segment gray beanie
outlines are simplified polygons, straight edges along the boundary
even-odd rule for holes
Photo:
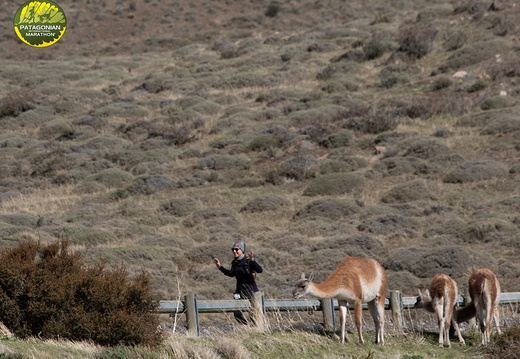
[[[240,248],[245,254],[245,250],[246,246],[244,241],[237,241],[239,242],[235,242],[232,248]]]

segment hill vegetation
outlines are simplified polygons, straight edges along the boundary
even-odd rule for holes
[[[214,268],[211,255],[226,263],[234,240],[244,240],[264,269],[257,282],[269,298],[289,298],[292,286],[302,271],[314,273],[315,280],[323,280],[346,255],[376,257],[388,271],[390,287],[414,296],[417,288],[426,288],[436,272],[452,275],[464,293],[470,270],[481,265],[495,270],[504,291],[520,291],[520,112],[519,7],[512,1],[349,1],[179,1],[61,0],[69,27],[58,44],[39,50],[18,42],[9,19],[1,23],[0,48],[0,211],[1,247],[9,248],[28,240],[50,243],[63,238],[91,264],[102,258],[109,264],[122,264],[133,274],[149,272],[152,287],[161,299],[176,299],[191,291],[203,299],[229,299],[235,283]],[[2,2],[6,14],[14,14],[19,4]]]

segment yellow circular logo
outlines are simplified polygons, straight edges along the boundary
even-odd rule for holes
[[[35,47],[44,47],[52,45],[59,41],[65,32],[66,28],[66,20],[65,15],[60,6],[53,2],[49,1],[28,1],[21,6],[16,13],[14,19],[14,31],[21,40],[28,45]]]

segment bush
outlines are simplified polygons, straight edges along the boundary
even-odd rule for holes
[[[469,93],[471,93],[481,91],[488,87],[489,87],[489,81],[486,79],[480,79],[476,81],[467,89],[468,94]]]
[[[445,155],[449,155],[451,152],[450,148],[442,141],[438,139],[429,137],[423,137],[417,136],[404,140],[399,146],[404,150],[403,157],[409,157],[418,158],[426,160],[435,158],[441,156]]]
[[[482,132],[482,134],[487,135],[501,135],[515,132],[520,131],[520,118],[499,118],[492,121]]]
[[[337,220],[360,212],[361,208],[354,200],[348,199],[339,199],[332,198],[328,199],[322,199],[314,201],[310,203],[295,214],[294,218],[297,219],[312,217],[323,217],[335,220]]]
[[[119,345],[115,347],[107,349],[102,352],[94,357],[94,359],[157,359],[159,358],[158,354],[151,350],[146,348],[131,347]]]
[[[447,247],[426,248],[410,247],[397,249],[388,254],[388,258],[383,265],[387,270],[391,270],[396,272],[403,271],[407,271],[420,278],[431,278],[438,273],[443,273],[454,278],[460,278],[466,275],[469,269],[481,266],[492,267],[495,261],[488,255],[483,255],[463,246],[445,246]]]
[[[280,11],[281,7],[280,6],[277,2],[274,2],[270,4],[269,5],[265,12],[265,16],[270,17],[276,17]]]
[[[17,116],[23,112],[35,108],[34,104],[32,100],[32,95],[30,91],[26,89],[20,89],[22,90],[15,91],[8,93],[4,96],[0,102],[0,118],[6,116]]]
[[[402,116],[401,110],[397,104],[377,104],[371,107],[360,104],[354,106],[354,111],[348,114],[348,119],[344,122],[343,127],[366,134],[375,134],[394,130],[400,123],[399,117]]]
[[[382,197],[381,201],[385,203],[404,203],[419,200],[437,200],[436,196],[432,193],[433,191],[433,184],[423,179],[417,179],[402,183],[395,186],[391,189]]]
[[[273,211],[288,205],[288,201],[280,197],[275,195],[270,195],[268,194],[257,197],[250,201],[240,209],[240,212],[248,212],[252,213],[269,211]]]
[[[505,96],[494,96],[485,100],[480,106],[481,109],[484,110],[500,109],[501,108],[511,107],[515,105],[515,100],[509,97]]]
[[[438,91],[439,90],[444,89],[452,85],[453,82],[452,81],[449,77],[442,76],[435,80],[432,86],[432,88],[434,91]]]
[[[279,148],[283,144],[282,139],[277,136],[273,134],[263,134],[256,137],[249,142],[246,147],[250,151],[263,151],[268,150],[274,148]]]
[[[481,161],[475,161],[463,163],[446,175],[443,180],[446,183],[467,183],[491,179],[496,177],[505,176],[508,172],[508,168],[500,162],[489,160],[485,160]]]
[[[325,174],[341,172],[351,172],[356,171],[363,168],[367,166],[368,162],[364,159],[360,157],[349,157],[341,160],[337,160],[333,159],[321,162],[319,166],[319,170],[320,174]]]
[[[152,293],[150,279],[146,273],[139,274],[134,280],[129,280],[127,272],[122,266],[108,270],[102,262],[88,268],[84,263],[81,256],[70,252],[66,240],[44,246],[37,242],[24,242],[13,248],[0,250],[0,319],[12,333],[22,338],[36,336],[46,339],[67,339],[77,341],[92,341],[101,345],[149,345],[154,346],[160,343],[161,337],[158,327],[158,316],[152,313],[158,307],[158,298]]]
[[[150,175],[148,176],[144,176],[137,178],[131,186],[130,190],[134,193],[149,195],[161,191],[165,191],[169,190],[173,187],[173,183],[172,179],[168,176],[160,175]]]
[[[172,215],[177,217],[181,217],[185,216],[189,214],[196,209],[197,205],[197,201],[195,199],[188,197],[181,198],[175,198],[165,203],[160,206],[159,211],[168,213]]]
[[[418,158],[410,157],[390,157],[377,162],[374,167],[375,170],[381,173],[385,176],[394,176],[411,173],[414,174],[429,174],[436,173],[439,169],[427,161]]]
[[[418,231],[421,227],[420,221],[413,217],[408,217],[397,214],[393,214],[389,213],[389,214],[374,215],[367,218],[358,226],[358,230],[361,231],[371,233],[377,235],[385,235],[385,237],[390,238],[393,236],[400,238],[416,238],[418,235]]]
[[[349,146],[353,144],[353,134],[348,130],[341,130],[343,131],[336,132],[322,139],[319,144],[324,147],[329,148],[336,148],[345,146]]]
[[[232,182],[230,186],[232,188],[253,188],[262,186],[265,184],[265,180],[262,179],[254,176],[248,176],[250,177],[246,177],[240,178]]]
[[[240,168],[244,169],[248,167],[249,160],[247,157],[239,155],[213,155],[205,158],[199,161],[195,166],[196,169],[222,170],[227,170],[235,168]]]
[[[506,358],[516,358],[520,357],[520,325],[517,323],[509,327],[503,328],[503,331],[501,335],[492,335],[491,339],[491,343],[483,347],[483,350],[486,354],[488,358],[497,358],[501,359]]]
[[[353,192],[353,191],[361,189],[365,182],[364,178],[361,175],[353,173],[331,173],[333,174],[324,175],[319,177],[315,180],[304,190],[303,195],[306,196],[329,195],[340,195]]]
[[[432,24],[426,25],[419,23],[408,25],[401,28],[398,35],[399,50],[415,58],[420,58],[426,55],[431,51],[433,43],[438,31]]]
[[[514,224],[508,220],[497,218],[480,218],[470,221],[460,235],[465,242],[470,244],[474,244],[478,242],[483,243],[501,243],[507,246],[508,241],[515,242],[512,238],[514,238],[518,231]]]
[[[0,353],[0,359],[26,359],[27,357],[21,354],[9,353]]]
[[[494,58],[495,55],[501,53],[507,53],[507,49],[509,46],[506,41],[498,40],[492,41],[484,41],[471,44],[461,48],[448,58],[443,68],[457,69],[466,67]]]
[[[123,171],[117,168],[109,168],[99,172],[93,176],[94,180],[103,184],[108,187],[120,187],[131,183],[133,179],[133,175],[129,172]]]
[[[294,157],[281,164],[278,173],[279,176],[281,176],[299,181],[315,177],[317,172],[318,166],[317,160],[313,156],[300,153]]]

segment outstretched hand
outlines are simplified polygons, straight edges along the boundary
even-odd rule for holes
[[[249,252],[249,256],[250,260],[254,261],[254,254],[253,250],[250,250]]]
[[[220,268],[221,266],[221,264],[218,258],[213,258],[213,260],[217,268]]]

